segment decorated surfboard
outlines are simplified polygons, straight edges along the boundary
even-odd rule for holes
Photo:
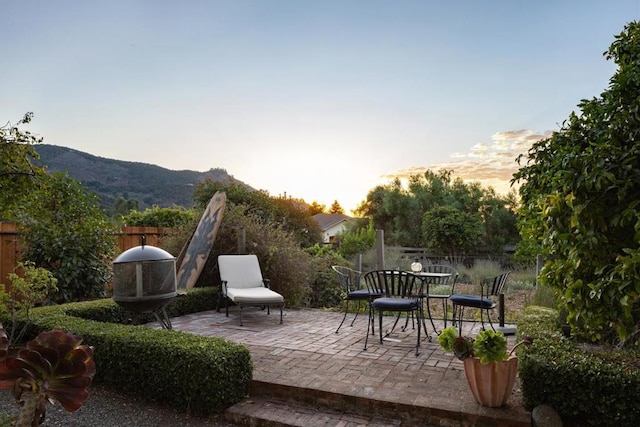
[[[193,234],[187,243],[186,248],[182,250],[177,260],[178,270],[176,275],[178,292],[192,288],[195,284],[204,267],[216,237],[223,215],[226,202],[226,193],[218,191],[214,195],[209,202]]]

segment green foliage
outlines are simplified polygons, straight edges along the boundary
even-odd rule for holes
[[[246,252],[256,254],[259,260],[263,277],[271,280],[271,288],[284,296],[286,303],[288,307],[297,307],[309,305],[311,289],[314,278],[314,263],[311,255],[304,251],[293,234],[285,229],[281,224],[268,221],[251,212],[249,206],[230,203],[225,209],[224,218],[221,224],[208,261],[198,281],[196,286],[220,284],[220,279],[217,267],[217,256],[221,254],[237,254],[239,239],[243,231],[246,241]]]
[[[245,207],[247,213],[267,224],[278,225],[294,237],[301,247],[309,247],[316,243],[322,243],[321,231],[319,226],[309,213],[308,207],[304,201],[285,197],[272,197],[265,191],[257,191],[233,182],[215,182],[208,180],[197,184],[194,193],[195,205],[203,210],[217,190],[225,192],[227,199],[227,206],[239,205]]]
[[[515,251],[511,257],[512,262],[517,266],[522,267],[527,267],[536,266],[537,262],[537,256],[542,253],[542,248],[538,242],[530,236],[525,236],[517,243]]]
[[[448,206],[440,206],[432,209],[426,212],[422,220],[422,234],[424,246],[431,248],[441,248],[447,251],[449,258],[455,260],[466,251],[470,250],[477,246],[480,242],[484,232],[482,221],[479,216],[466,212],[461,211],[456,208]]]
[[[640,162],[640,99],[637,95],[640,91],[640,23],[630,22],[605,53],[606,59],[613,59],[617,66],[608,88],[599,97],[579,102],[580,114],[573,113],[552,136],[537,143],[518,160],[523,165],[514,176],[514,181],[522,181],[521,233],[539,243],[546,260],[539,282],[558,291],[560,308],[567,308],[569,322],[575,332],[592,340],[604,339],[613,329],[619,340],[628,345],[639,343],[640,307],[640,174],[637,167]]]
[[[312,266],[313,274],[311,286],[311,292],[309,300],[309,306],[325,308],[339,307],[342,302],[344,289],[340,285],[337,279],[335,271],[330,267],[334,265],[347,265],[348,263],[339,253],[327,246],[314,245],[316,246],[304,250],[312,256]]]
[[[61,173],[57,173],[42,179],[40,186],[22,205],[18,214],[18,223],[19,237],[26,248],[23,257],[36,265],[52,272],[57,281],[58,291],[53,297],[58,302],[79,300],[105,296],[105,286],[111,275],[111,262],[115,253],[115,230],[104,213],[98,208],[96,198],[87,194],[78,182]]]
[[[97,369],[94,381],[105,383],[123,392],[138,396],[148,401],[155,401],[195,415],[205,415],[220,412],[245,398],[252,376],[253,367],[249,350],[244,346],[222,338],[200,336],[178,331],[102,322],[86,319],[97,317],[106,322],[110,313],[115,315],[114,321],[120,321],[123,311],[111,298],[91,301],[34,308],[33,313],[33,323],[28,333],[34,336],[43,331],[58,327],[82,336],[86,344],[93,346],[96,350],[94,357]],[[193,309],[200,312],[203,306],[213,307],[217,289],[213,288],[190,289],[185,296],[174,299],[168,307],[170,317],[187,314]]]
[[[453,351],[453,345],[455,340],[458,336],[458,330],[455,326],[451,326],[442,330],[442,331],[438,336],[438,342],[441,347],[445,352],[452,353]]]
[[[516,227],[515,202],[515,194],[500,198],[491,187],[485,188],[477,183],[466,183],[458,178],[452,179],[452,171],[446,170],[435,172],[428,170],[423,174],[411,176],[406,189],[398,178],[386,185],[379,185],[369,192],[366,200],[355,210],[358,216],[372,219],[374,229],[384,231],[386,243],[390,245],[417,247],[423,245],[423,234],[422,230],[423,218],[426,213],[438,207],[451,207],[481,220],[482,227],[481,240],[473,241],[473,249],[480,245],[489,248],[493,254],[501,254],[505,244],[515,244],[520,238]],[[434,248],[443,252],[449,250],[448,246]]]
[[[479,332],[475,339],[473,346],[475,356],[480,358],[480,362],[483,364],[498,362],[508,359],[507,346],[507,341],[502,332],[494,332],[493,330],[487,329]]]
[[[558,325],[558,312],[547,308],[531,306],[525,310],[525,314],[519,321],[517,327],[518,333],[533,336],[534,340],[532,346],[519,350],[519,374],[525,408],[530,410],[543,403],[550,405],[560,414],[566,425],[628,426],[640,426],[640,413],[634,400],[628,396],[637,396],[640,391],[640,370],[637,365],[638,356],[637,351],[622,350],[604,347],[584,346],[563,337]]]
[[[49,271],[43,268],[35,267],[35,263],[27,261],[17,263],[17,270],[22,274],[10,273],[7,276],[10,282],[9,293],[5,284],[0,284],[0,314],[8,319],[8,328],[9,346],[20,342],[26,330],[26,326],[19,328],[16,327],[16,317],[21,316],[29,322],[31,309],[42,302],[47,300],[50,294],[57,291],[57,281]]]
[[[181,207],[165,208],[155,206],[147,209],[141,212],[134,210],[130,211],[121,217],[120,222],[128,226],[166,227],[171,228],[179,228],[191,225],[194,221],[195,213],[192,209],[188,210]]]
[[[350,258],[358,254],[362,254],[369,249],[374,248],[376,244],[376,232],[373,226],[373,222],[369,221],[367,227],[358,227],[357,224],[353,227],[349,227],[339,235],[339,245],[338,249],[341,255],[346,258]]]
[[[38,178],[45,174],[44,169],[33,164],[33,160],[38,159],[38,155],[33,146],[41,142],[40,138],[19,127],[32,121],[33,113],[28,112],[16,125],[7,125],[0,128],[0,220],[5,219],[14,220],[14,209],[20,206],[23,198],[27,196],[29,192],[37,186]]]

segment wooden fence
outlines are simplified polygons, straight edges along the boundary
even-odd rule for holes
[[[18,234],[15,223],[0,222],[0,283],[9,286],[7,275],[15,271],[16,265],[20,261],[22,248],[18,238]],[[159,227],[136,227],[128,226],[122,228],[117,237],[119,250],[118,254],[132,247],[140,245],[142,235],[146,236],[146,244],[154,246],[161,246],[163,237],[167,235],[170,229]]]

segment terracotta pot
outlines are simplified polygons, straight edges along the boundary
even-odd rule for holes
[[[476,357],[468,358],[463,360],[467,382],[477,403],[489,407],[499,407],[505,404],[508,400],[511,394],[516,379],[518,360],[516,356],[512,356],[505,361],[496,363],[491,363],[484,365],[480,363],[480,359]]]

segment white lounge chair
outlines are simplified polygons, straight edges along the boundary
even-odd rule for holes
[[[270,289],[270,279],[263,279],[258,260],[256,255],[219,255],[218,264],[222,282],[221,289],[218,299],[218,312],[220,307],[220,303],[223,298],[226,306],[226,313],[228,317],[228,300],[239,306],[240,310],[240,326],[243,326],[242,315],[243,306],[258,306],[267,308],[267,314],[270,314],[269,306],[275,306],[280,308],[280,323],[283,323],[283,315],[284,299],[282,295]]]

